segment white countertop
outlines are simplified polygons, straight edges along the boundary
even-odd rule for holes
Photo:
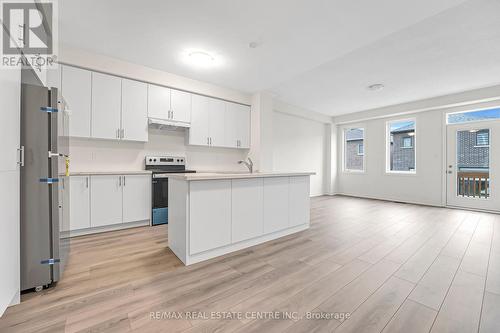
[[[205,180],[230,179],[255,178],[284,177],[297,176],[307,176],[314,175],[314,172],[256,172],[252,173],[244,172],[202,172],[198,173],[172,174],[164,175],[170,178],[188,181]]]
[[[139,175],[144,174],[148,175],[152,173],[150,170],[140,170],[136,171],[96,171],[74,172],[70,172],[70,176],[79,176],[98,175]]]

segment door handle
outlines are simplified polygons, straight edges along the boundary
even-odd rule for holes
[[[25,162],[24,154],[25,152],[24,146],[22,146],[16,150],[20,151],[19,152],[19,161],[17,163],[18,165],[23,166],[24,166]]]

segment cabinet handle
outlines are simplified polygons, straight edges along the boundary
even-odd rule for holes
[[[116,131],[116,138],[119,138],[120,137],[120,133],[119,135],[120,131],[118,128]]]
[[[86,188],[90,187],[89,186],[89,177],[86,177]]]
[[[121,129],[121,136],[120,136],[123,140],[124,136],[124,129]]]
[[[212,145],[212,138],[210,136],[210,145]]]
[[[126,176],[123,176],[123,186],[126,186]]]
[[[24,152],[25,152],[24,146],[22,146],[19,148],[18,149],[20,155],[19,156],[18,166],[19,164],[22,168],[24,166],[25,162],[24,156],[25,156]]]
[[[209,137],[207,137],[207,145],[209,145],[210,144]]]
[[[122,185],[122,176],[119,176],[119,187],[123,186]]]

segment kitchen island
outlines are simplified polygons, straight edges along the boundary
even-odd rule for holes
[[[198,173],[170,175],[169,179],[168,242],[170,248],[185,265],[193,264],[307,229],[310,224],[310,176],[315,173],[276,173]]]

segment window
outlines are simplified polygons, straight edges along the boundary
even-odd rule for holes
[[[411,148],[413,147],[412,138],[413,137],[403,137],[402,140],[403,140],[402,144],[402,148]]]
[[[358,155],[364,155],[364,144],[362,143],[360,144],[358,144]]]
[[[488,109],[471,111],[455,113],[451,113],[447,115],[447,124],[454,124],[471,122],[485,120],[500,119],[500,108],[494,108],[492,109]]]
[[[416,156],[415,152],[416,132],[416,124],[415,120],[398,120],[398,121],[387,122],[387,157],[386,168],[387,172],[404,173],[415,173],[416,167]]]
[[[344,171],[364,171],[364,128],[353,128],[349,129],[344,129]]]
[[[487,131],[480,131],[476,132],[476,146],[480,147],[483,146],[489,146],[489,130]]]

